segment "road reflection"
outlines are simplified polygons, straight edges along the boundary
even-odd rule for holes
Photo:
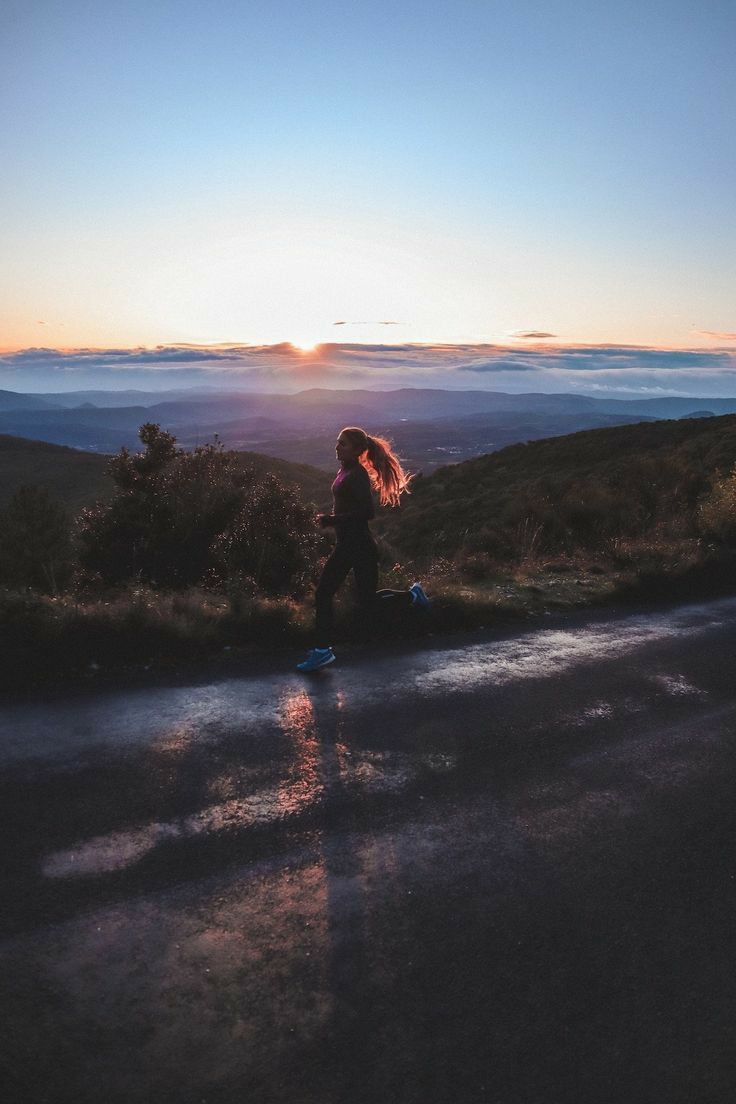
[[[274,760],[264,759],[249,767],[241,762],[246,749],[241,742],[238,755],[237,731],[223,766],[217,755],[205,754],[192,726],[178,726],[161,736],[147,754],[146,778],[157,780],[159,801],[182,795],[196,811],[168,819],[157,819],[83,839],[43,857],[41,871],[48,878],[85,878],[113,873],[135,865],[162,844],[224,832],[233,833],[259,827],[287,827],[308,814],[320,815],[322,826],[327,830],[346,810],[351,799],[403,792],[425,773],[444,774],[453,769],[455,756],[428,752],[410,753],[368,746],[354,747],[343,736],[347,706],[343,690],[326,683],[307,686],[290,684],[283,688],[275,713]]]

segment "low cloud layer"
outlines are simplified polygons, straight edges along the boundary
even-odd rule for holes
[[[521,391],[587,391],[638,394],[736,395],[736,346],[717,349],[665,349],[625,345],[556,345],[531,341],[553,336],[530,330],[523,336],[532,342],[521,347],[486,344],[388,344],[326,343],[306,352],[286,343],[262,346],[240,345],[199,346],[184,344],[128,349],[71,349],[31,348],[0,355],[0,388],[16,391],[45,392],[91,389],[143,388],[152,390],[200,386],[257,391],[293,391],[315,386],[383,389],[402,386]]]

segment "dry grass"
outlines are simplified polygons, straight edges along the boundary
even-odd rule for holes
[[[29,593],[0,592],[0,684],[10,687],[80,678],[100,672],[185,663],[206,658],[226,649],[241,648],[261,649],[289,644],[298,646],[306,641],[305,610],[294,600],[251,596],[235,603],[228,596],[200,590],[171,594],[159,593],[146,587],[102,596],[46,596]]]
[[[0,686],[11,689],[153,668],[158,670],[203,662],[226,652],[233,656],[307,648],[312,641],[313,598],[268,598],[254,592],[252,586],[235,585],[226,593],[200,589],[168,594],[144,586],[105,594],[46,596],[28,592],[0,591]],[[419,576],[433,601],[429,616],[407,608],[389,611],[370,626],[355,613],[351,586],[345,586],[335,599],[336,642],[363,643],[369,637],[415,640],[432,633],[462,631],[529,620],[550,613],[623,601],[678,600],[736,589],[736,555],[695,540],[616,540],[602,556],[545,558],[529,553],[521,563],[504,566],[493,560],[474,561],[463,570],[451,559],[437,558]],[[418,576],[413,562],[383,564],[380,586],[405,590]]]

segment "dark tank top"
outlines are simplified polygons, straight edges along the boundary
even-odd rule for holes
[[[332,485],[334,526],[338,540],[366,538],[372,541],[372,537],[368,523],[375,515],[370,479],[366,470],[361,463],[357,462],[339,470]]]

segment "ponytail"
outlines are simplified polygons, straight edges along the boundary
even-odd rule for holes
[[[381,505],[399,506],[401,493],[410,493],[409,484],[413,476],[405,472],[398,457],[394,453],[389,441],[381,437],[368,435],[362,428],[349,427],[342,430],[342,434],[348,437],[359,451],[359,461],[366,468],[374,489],[378,492]]]

